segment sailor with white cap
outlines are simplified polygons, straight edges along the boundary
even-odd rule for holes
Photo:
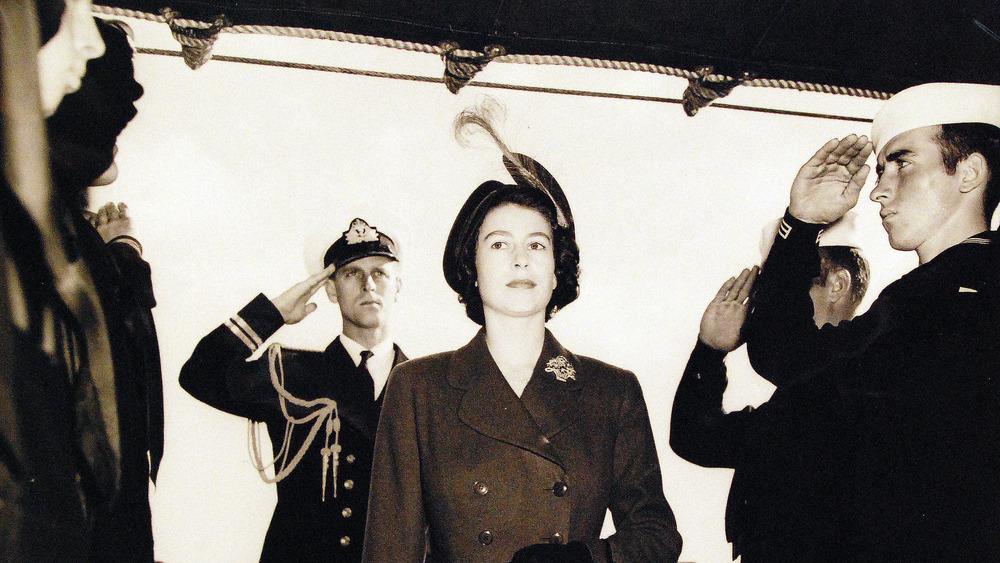
[[[189,393],[212,407],[266,424],[276,458],[271,465],[260,458],[255,427],[251,426],[254,461],[264,481],[277,482],[277,504],[265,539],[261,562],[361,561],[374,441],[381,407],[381,394],[390,370],[407,358],[389,337],[389,325],[400,288],[399,238],[384,231],[388,226],[362,215],[313,235],[305,248],[309,277],[272,300],[260,294],[238,313],[201,340],[180,373],[180,385]],[[291,349],[273,343],[259,359],[246,361],[280,326],[299,322],[318,307],[309,300],[321,287],[340,309],[343,332],[322,352]],[[273,475],[264,471],[273,465]]]
[[[825,559],[876,561],[1000,561],[1000,482],[995,475],[1000,452],[1000,396],[995,379],[1000,370],[1000,266],[996,233],[988,229],[1000,188],[1000,86],[964,84],[927,84],[907,89],[890,99],[875,118],[873,128],[879,180],[870,198],[881,205],[882,221],[893,249],[916,252],[921,265],[884,289],[866,313],[852,320],[816,328],[808,289],[820,268],[817,236],[855,205],[870,168],[864,163],[874,149],[864,136],[829,141],[801,169],[792,186],[790,204],[757,282],[744,332],[752,365],[758,373],[776,384],[786,403],[806,406],[783,415],[794,418],[796,431],[783,437],[790,455],[781,458],[787,469],[809,477],[810,487],[797,490],[786,506],[808,523]]]

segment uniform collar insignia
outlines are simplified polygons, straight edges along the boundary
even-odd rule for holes
[[[379,233],[377,229],[371,226],[364,220],[360,218],[354,218],[351,223],[348,230],[343,233],[347,244],[355,244],[363,242],[371,242],[379,240]]]
[[[545,371],[554,374],[557,380],[564,383],[568,380],[576,380],[576,373],[575,369],[565,356],[560,355],[550,359],[546,364]]]

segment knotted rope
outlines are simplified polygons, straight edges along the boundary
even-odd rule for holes
[[[192,70],[198,69],[211,58],[211,50],[221,30],[230,25],[229,19],[222,15],[217,16],[214,22],[209,24],[195,21],[178,19],[179,13],[170,8],[163,8],[161,12],[170,29],[173,36],[181,46],[185,62]]]
[[[231,33],[258,34],[330,40],[378,46],[443,56],[445,49],[440,46],[429,45],[405,41],[333,31],[277,26],[251,25],[235,25],[222,28],[221,32]],[[504,54],[491,59],[496,62],[519,64],[571,66],[653,73],[689,79],[699,79],[698,72],[646,63],[593,59],[582,57],[555,55]],[[756,78],[742,84],[748,87],[763,87],[845,95],[882,100],[888,99],[891,94],[872,90],[779,79]],[[126,9],[95,5],[94,11],[100,14],[118,17],[128,17],[150,21],[165,22],[162,16]],[[717,82],[735,79],[722,75],[708,75],[707,79]],[[181,25],[206,24],[192,20],[176,19]],[[296,68],[311,69],[312,65],[302,65]],[[316,65],[316,70],[323,70],[322,66]],[[481,53],[485,57],[489,53]]]

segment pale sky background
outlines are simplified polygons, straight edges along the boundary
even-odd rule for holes
[[[249,456],[247,421],[215,410],[188,396],[177,384],[178,371],[200,339],[260,292],[272,297],[307,276],[302,251],[309,234],[324,228],[342,231],[359,211],[374,209],[389,222],[406,224],[403,292],[394,325],[395,339],[411,358],[460,347],[477,331],[442,278],[443,245],[459,207],[477,185],[490,178],[509,182],[497,150],[484,141],[464,149],[451,136],[451,122],[460,111],[491,95],[507,110],[499,129],[512,149],[534,157],[552,172],[571,201],[582,257],[581,296],[548,324],[567,349],[635,371],[643,387],[662,465],[665,492],[685,541],[681,561],[730,562],[722,521],[732,470],[699,468],[676,457],[667,444],[671,402],[707,304],[725,278],[761,260],[761,232],[783,213],[795,171],[828,139],[870,130],[867,123],[707,107],[691,118],[676,104],[468,87],[453,95],[441,84],[214,61],[193,72],[179,57],[137,54],[136,75],[145,88],[138,115],[119,139],[121,176],[114,185],[92,190],[92,204],[125,200],[153,271],[165,391],[166,450],[157,487],[151,493],[157,558],[167,563],[256,562],[275,501],[274,488],[260,479]],[[222,33],[214,54],[440,77],[444,68],[439,56],[322,40]],[[478,81],[680,98],[686,80],[639,72],[492,63],[477,77]],[[866,306],[884,286],[915,265],[915,256],[890,251],[874,205],[867,198],[871,180],[858,207],[856,229],[836,236],[862,246],[874,271]],[[723,102],[871,119],[881,102],[844,96],[744,87]],[[337,309],[320,292],[317,312],[298,325],[283,328],[271,341],[320,350],[340,331]],[[727,409],[765,401],[773,388],[750,371],[743,349],[731,354]],[[130,19],[139,47],[178,50],[166,25]]]

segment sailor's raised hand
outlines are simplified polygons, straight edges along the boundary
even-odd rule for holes
[[[334,272],[335,266],[331,264],[324,270],[311,276],[305,280],[296,284],[277,297],[271,299],[272,303],[280,312],[286,324],[293,324],[299,322],[316,309],[317,305],[309,301],[312,297],[326,282]]]

